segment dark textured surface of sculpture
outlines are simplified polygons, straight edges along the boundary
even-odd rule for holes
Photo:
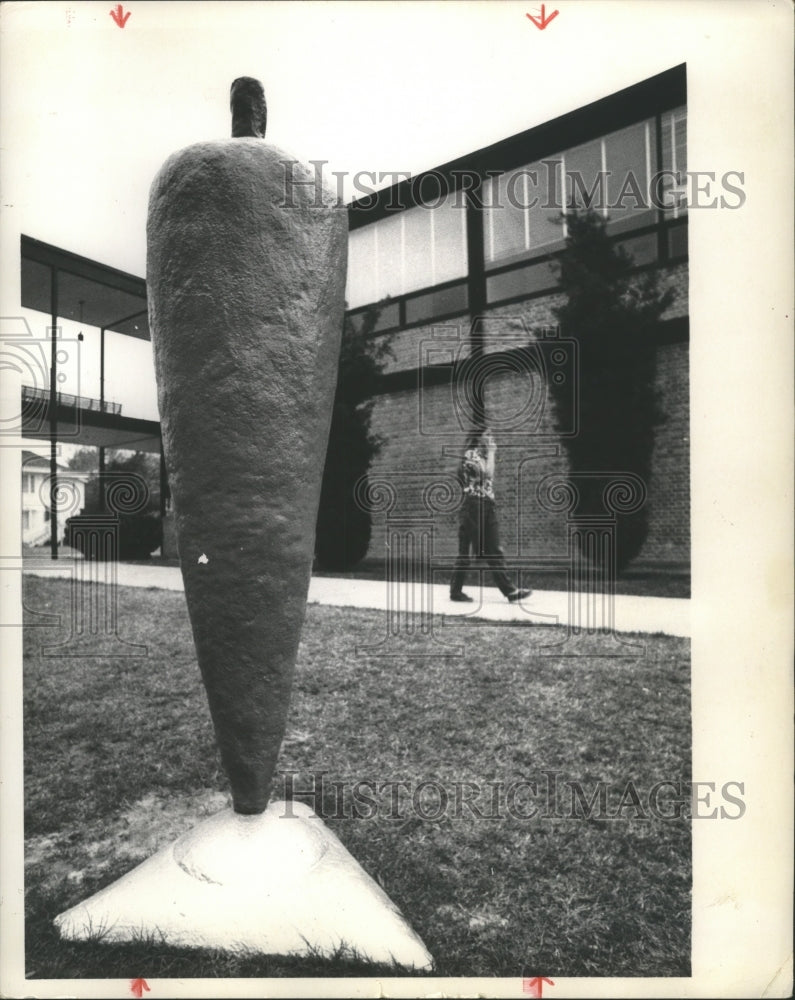
[[[315,523],[336,378],[343,315],[347,248],[347,216],[328,192],[320,205],[312,172],[263,139],[266,116],[264,95],[257,81],[242,77],[232,85],[233,139],[197,143],[170,156],[153,182],[149,204],[147,282],[164,446],[174,506],[180,559],[199,664],[224,765],[231,783],[235,811],[256,814],[265,809],[285,724],[312,563]]]

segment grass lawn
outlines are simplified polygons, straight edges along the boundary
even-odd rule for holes
[[[450,628],[449,636],[464,647],[461,657],[419,657],[409,636],[399,656],[355,655],[354,646],[376,642],[385,630],[383,612],[309,606],[300,650],[290,716],[273,797],[300,790],[356,858],[397,903],[431,952],[440,976],[688,976],[690,971],[690,819],[665,819],[646,807],[649,789],[659,781],[690,781],[690,642],[660,635],[644,637],[645,655],[630,657],[541,655],[537,636],[553,637],[558,630],[499,626]],[[324,976],[395,974],[345,957],[297,959],[174,950],[150,940],[128,945],[61,942],[51,923],[55,915],[119,877],[154,851],[226,804],[226,789],[194,653],[184,594],[122,587],[118,591],[119,632],[127,641],[147,644],[147,656],[121,659],[106,636],[94,638],[90,655],[72,659],[42,656],[42,644],[65,640],[70,619],[71,584],[25,576],[25,608],[61,615],[62,626],[26,628],[24,669],[26,892],[26,971],[29,978]],[[607,806],[576,808],[575,781],[588,797],[604,790]],[[603,636],[588,637],[593,655],[603,650]],[[555,782],[558,805],[543,791]]]

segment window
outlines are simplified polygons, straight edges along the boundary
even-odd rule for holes
[[[26,473],[23,476],[23,492],[29,494],[34,493],[34,478],[32,474]]]
[[[377,281],[375,243],[375,225],[370,225],[349,233],[348,246],[349,251],[346,296],[348,308],[376,301],[378,297],[376,293]]]
[[[375,262],[377,285],[377,300],[387,296],[393,297],[402,293],[404,288],[404,266],[403,235],[404,221],[401,215],[388,217],[375,224]]]
[[[668,254],[670,259],[674,259],[686,257],[688,253],[688,232],[686,223],[679,223],[669,227],[668,232]]]
[[[28,529],[30,526],[30,510],[22,510],[22,523],[23,529]]]
[[[485,231],[486,243],[486,261],[504,260],[524,252],[528,247],[525,221],[527,200],[525,196],[526,170],[522,168],[502,175],[489,181],[490,191],[486,194],[487,212]]]
[[[463,199],[454,192],[436,207],[416,206],[354,231],[349,234],[349,259],[347,297],[349,309],[379,301],[388,296],[393,297],[467,276],[466,227],[466,212]]]
[[[559,158],[551,158],[536,165],[537,171],[535,181],[528,175],[527,191],[528,217],[528,248],[532,251],[543,248],[548,250],[561,243],[564,238],[564,228],[561,220],[563,183],[563,161]]]
[[[565,236],[561,215],[564,207],[591,208],[607,218],[610,231],[615,233],[654,224],[657,216],[649,194],[657,156],[654,119],[648,119],[546,158],[492,178],[484,186],[485,219],[484,230],[486,265],[498,266],[559,249]],[[677,135],[675,153],[678,162],[684,163],[684,108],[672,113],[680,124],[663,123],[670,136],[673,128]]]
[[[650,187],[656,163],[656,143],[653,123],[650,119],[605,136],[603,140],[607,175],[608,212],[610,230],[615,232],[652,224],[656,221],[656,213],[651,200]]]
[[[609,234],[625,241],[639,266],[656,261],[657,237],[641,238],[636,231],[655,227],[660,215],[658,197],[663,197],[665,221],[680,219],[681,230],[669,233],[670,257],[686,256],[686,106],[681,106],[501,173],[490,170],[481,190],[487,302],[539,293],[556,285],[554,273],[539,258],[552,257],[565,246],[566,228],[563,214],[569,207],[594,209],[606,220]],[[467,276],[466,211],[460,193],[451,195],[437,207],[416,206],[350,233],[348,308],[352,309],[385,299],[423,293],[399,302],[403,322],[417,322],[435,315],[453,314],[466,308],[464,280]],[[658,183],[657,174],[661,166],[665,182]],[[392,312],[380,322],[393,324]],[[515,267],[519,272],[510,278],[506,272]],[[441,284],[449,287],[431,292]]]
[[[560,158],[546,160],[533,163],[490,179],[484,186],[485,217],[484,221],[485,255],[486,265],[501,265],[526,256],[535,251],[544,252],[555,248],[564,238],[561,214],[563,205],[562,162]]]
[[[433,250],[432,213],[420,207],[415,207],[404,212],[395,220],[402,232],[401,254],[402,260],[402,292],[413,291],[433,284]]]
[[[433,284],[439,284],[466,276],[468,268],[466,237],[466,211],[464,198],[453,193],[439,208],[426,212],[430,216],[432,244],[431,264]]]
[[[487,277],[487,299],[489,303],[496,302],[510,298],[526,297],[532,294],[557,288],[558,280],[557,272],[552,261],[542,261],[537,263],[519,267]]]
[[[619,245],[628,253],[634,266],[642,266],[656,262],[658,256],[657,237],[655,231],[628,239],[618,241]]]
[[[661,117],[662,153],[663,170],[674,175],[663,187],[666,206],[665,214],[667,218],[677,218],[687,212],[686,193],[687,148],[686,135],[686,107],[681,107],[664,113]]]
[[[413,323],[439,316],[466,312],[468,303],[467,286],[464,282],[442,289],[429,291],[425,294],[408,298],[405,303],[405,314],[407,323]]]
[[[577,147],[565,153],[563,159],[565,171],[565,203],[567,208],[586,209],[591,208],[605,215],[607,205],[606,190],[606,171],[603,157],[604,143],[601,138]]]

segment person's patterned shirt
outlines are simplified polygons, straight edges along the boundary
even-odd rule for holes
[[[465,495],[486,498],[494,500],[494,495],[492,479],[487,475],[487,461],[477,449],[470,449],[465,452],[462,462],[462,475],[463,491]]]

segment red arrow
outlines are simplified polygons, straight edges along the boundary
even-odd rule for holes
[[[122,4],[118,4],[115,10],[109,12],[111,16],[120,28],[124,28],[131,12],[124,13]]]
[[[130,989],[134,996],[141,998],[144,991],[150,992],[150,988],[144,978],[137,978],[130,981]]]
[[[527,993],[536,998],[542,998],[543,983],[546,983],[554,987],[554,982],[550,979],[546,977],[541,977],[537,976],[529,979],[523,979],[523,992]]]
[[[532,21],[540,30],[544,30],[551,21],[558,15],[559,11],[555,10],[547,18],[545,12],[545,5],[542,3],[541,8],[540,19],[528,14],[525,16]]]

